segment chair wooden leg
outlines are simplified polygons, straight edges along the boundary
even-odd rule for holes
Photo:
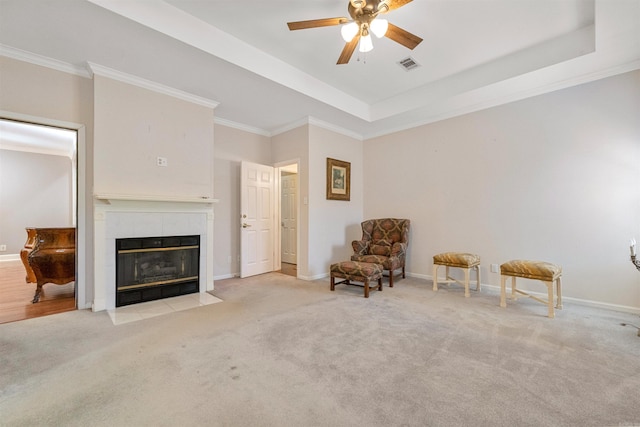
[[[378,280],[378,291],[382,291],[383,290],[382,279],[382,275]]]
[[[389,286],[392,287],[393,287],[393,272],[394,272],[393,270],[389,270]]]
[[[366,278],[364,284],[364,296],[365,298],[369,298],[369,282]]]
[[[437,275],[439,266],[438,264],[434,264],[433,269],[433,291],[438,291],[438,282]]]
[[[477,276],[477,282],[476,291],[480,291],[481,289],[481,280],[480,267],[479,265],[474,268],[476,268]]]
[[[330,281],[330,289],[331,291],[335,291],[335,277],[333,276],[331,276]]]
[[[402,278],[406,278],[405,273],[405,267],[403,264],[402,269]]]

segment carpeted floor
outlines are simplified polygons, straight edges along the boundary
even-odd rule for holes
[[[640,338],[633,327],[622,327],[620,323],[640,324],[636,315],[566,304],[554,319],[547,319],[545,306],[525,298],[501,310],[498,295],[484,290],[465,299],[460,286],[433,292],[429,281],[406,278],[364,300],[361,287],[339,286],[330,293],[328,281],[305,282],[286,275],[275,273],[244,279],[216,281],[214,294],[224,302],[114,327],[107,314],[75,311],[0,326],[0,426],[172,426],[181,425],[242,426],[601,426],[640,425]]]

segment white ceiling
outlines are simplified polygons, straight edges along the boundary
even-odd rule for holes
[[[640,0],[416,0],[387,14],[386,18],[392,23],[425,39],[412,51],[386,38],[374,40],[374,50],[365,55],[355,52],[349,64],[335,65],[344,44],[338,26],[289,31],[286,22],[346,16],[348,0],[303,1],[127,0],[0,0],[0,54],[34,60],[38,56],[53,59],[74,69],[85,70],[87,61],[218,102],[216,119],[266,134],[273,134],[308,120],[364,139],[640,68]],[[422,66],[406,72],[396,62],[410,56]]]
[[[0,149],[63,156],[73,159],[76,149],[76,141],[77,135],[75,131],[53,127],[37,125],[8,120],[4,120],[0,119]]]

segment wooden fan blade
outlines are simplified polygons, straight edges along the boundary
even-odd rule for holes
[[[287,23],[290,30],[297,30],[328,26],[332,26],[339,25],[345,23],[349,21],[346,17],[337,17],[335,18],[330,18],[301,21],[291,22]]]
[[[411,2],[413,0],[389,0],[389,10],[392,10],[397,9]]]
[[[424,40],[423,39],[401,28],[389,23],[387,31],[385,36],[398,43],[412,50],[420,43]]]
[[[347,64],[349,62],[352,55],[360,39],[360,35],[356,35],[351,41],[346,43],[337,62],[337,65],[343,64]]]

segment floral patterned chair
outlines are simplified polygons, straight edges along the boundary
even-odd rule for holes
[[[374,219],[367,220],[361,223],[363,235],[361,240],[357,240],[352,242],[354,253],[351,258],[352,261],[374,263],[382,265],[384,270],[389,270],[389,286],[393,288],[393,275],[395,270],[402,268],[402,277],[405,278],[405,264],[410,225],[410,220],[406,219],[386,218]]]

